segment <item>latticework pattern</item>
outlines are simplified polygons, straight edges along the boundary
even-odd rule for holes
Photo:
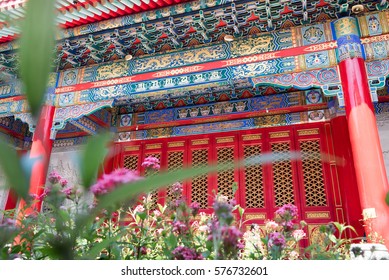
[[[200,176],[194,177],[192,181],[191,202],[195,202],[199,203],[201,209],[208,209],[208,182],[207,175],[202,175]],[[203,166],[208,164],[208,149],[198,149],[196,150],[192,150],[192,166],[195,167]]]
[[[182,151],[175,151],[173,152],[168,152],[168,172],[171,172],[179,170],[183,168],[184,162],[184,152]],[[166,202],[167,202],[171,201],[172,197],[171,192],[171,186],[167,188],[166,195]]]
[[[138,165],[139,157],[138,155],[126,155],[124,158],[124,168],[126,168],[132,170],[136,170],[138,169]]]
[[[246,208],[262,208],[265,206],[264,203],[263,177],[262,165],[253,165],[245,167],[245,192]],[[261,152],[261,145],[251,145],[249,146],[244,146],[244,158],[246,159],[250,157],[260,156]]]
[[[232,186],[235,180],[234,175],[233,163],[234,161],[234,149],[231,147],[224,147],[222,148],[218,148],[217,151],[217,160],[218,164],[222,164],[227,165],[228,169],[218,172],[217,179],[218,193],[228,197],[230,199],[231,199],[233,195],[233,191]]]
[[[273,177],[275,206],[280,207],[289,203],[294,204],[294,191],[293,187],[292,166],[289,154],[290,148],[290,144],[287,142],[283,142],[279,143],[271,143],[271,149],[275,158],[273,165]]]
[[[305,193],[306,206],[327,206],[327,201],[324,182],[320,151],[320,145],[319,140],[311,140],[307,141],[300,141],[300,147],[302,154],[302,159],[303,177]]]
[[[151,196],[150,209],[155,209],[157,208],[158,196],[158,190],[156,190],[151,192]],[[159,173],[159,171],[157,170],[146,170],[145,175],[146,177],[155,175]],[[160,160],[161,158],[161,154],[159,153],[148,153],[150,154],[146,154],[145,157],[146,158],[150,156],[157,158]]]

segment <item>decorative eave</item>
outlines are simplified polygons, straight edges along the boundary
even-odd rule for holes
[[[95,22],[122,16],[146,11],[188,1],[189,0],[57,0],[55,5],[58,11],[56,21],[61,28],[70,28]],[[5,17],[9,17],[14,20],[19,20],[24,17],[27,0],[2,0],[0,3],[0,11]],[[20,31],[19,28],[12,26],[5,22],[0,22],[0,43],[10,41],[17,37]]]

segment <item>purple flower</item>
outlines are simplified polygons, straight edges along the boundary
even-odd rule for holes
[[[269,234],[268,245],[269,249],[270,248],[274,246],[277,246],[281,248],[285,248],[286,244],[286,242],[285,238],[281,233],[277,232],[273,232]]]
[[[48,181],[52,184],[57,184],[62,178],[62,177],[57,171],[53,170],[54,171],[51,171],[48,177]]]
[[[98,196],[107,193],[115,188],[120,185],[140,180],[143,178],[139,176],[137,172],[133,171],[123,168],[115,170],[109,174],[105,174],[93,185],[92,185],[90,189],[94,195]]]
[[[277,214],[284,218],[287,217],[290,219],[294,219],[297,218],[298,214],[298,210],[297,207],[291,204],[285,204],[279,209],[275,212]],[[290,218],[288,217],[289,215],[290,217]]]
[[[228,202],[226,197],[222,196],[218,196],[215,200],[213,205],[214,211],[216,215],[219,219],[223,220],[228,224],[230,224],[234,218],[232,212],[233,208],[235,205],[235,200],[230,200],[232,201]]]
[[[68,181],[66,179],[62,178],[59,180],[59,184],[63,187],[66,187],[68,183]]]
[[[223,244],[225,248],[232,248],[230,249],[236,248],[240,249],[241,242],[240,244],[239,241],[242,237],[243,235],[241,231],[234,226],[230,226],[228,227],[222,227],[222,232]]]
[[[158,170],[160,169],[160,162],[158,158],[152,156],[148,156],[143,162],[142,165],[143,167]]]
[[[70,199],[72,198],[72,195],[76,194],[76,189],[72,186],[66,186],[68,187],[64,188],[61,192],[66,195],[67,198]]]
[[[179,234],[184,234],[188,232],[188,228],[186,224],[180,221],[174,221],[172,225],[173,225],[173,232],[175,232]]]
[[[234,226],[220,226],[220,224],[215,218],[209,226],[210,231],[210,235],[208,237],[208,242],[220,238],[222,245],[219,252],[220,258],[224,258],[228,259],[232,258],[236,258],[240,250],[244,248],[244,243],[242,239],[243,235],[239,229]]]
[[[200,207],[199,203],[197,202],[193,202],[190,205],[191,210],[192,208],[192,215],[195,216],[198,214]]]
[[[293,222],[289,220],[290,221],[283,221],[279,224],[282,225],[285,229],[285,230],[289,231],[293,229],[295,225],[294,224]]]
[[[172,254],[175,260],[201,260],[203,259],[202,255],[198,253],[193,249],[187,247],[181,246],[177,246],[172,252]]]

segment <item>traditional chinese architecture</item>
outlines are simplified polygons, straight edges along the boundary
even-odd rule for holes
[[[78,181],[73,159],[86,138],[104,128],[110,128],[116,135],[113,155],[107,160],[106,171],[119,167],[141,170],[141,160],[150,155],[160,158],[163,170],[172,171],[183,167],[214,163],[229,163],[254,156],[273,154],[272,162],[200,176],[184,183],[186,199],[198,202],[205,212],[212,207],[212,194],[216,191],[231,197],[233,183],[238,182],[237,200],[246,210],[245,219],[260,224],[273,217],[274,210],[288,202],[299,206],[301,219],[308,223],[308,242],[314,242],[319,233],[318,226],[333,221],[350,224],[363,236],[362,214],[373,219],[373,229],[389,241],[389,209],[384,202],[385,194],[389,191],[384,155],[388,156],[389,140],[389,98],[387,78],[389,74],[389,10],[387,1],[357,0],[252,0],[197,0],[193,1],[167,0],[57,0],[57,24],[63,28],[57,35],[56,73],[52,73],[45,107],[36,125],[30,116],[17,77],[18,29],[7,23],[6,18],[0,19],[0,130],[16,148],[44,158],[34,166],[30,188],[33,193],[40,192],[48,169],[54,168],[74,182]],[[25,0],[2,0],[0,4],[1,13],[17,20],[24,15]],[[16,200],[3,190],[0,207],[15,208]],[[152,193],[155,202],[163,202],[169,195],[168,189]],[[302,156],[293,157],[293,150]]]

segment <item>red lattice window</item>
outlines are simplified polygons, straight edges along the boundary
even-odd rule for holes
[[[275,206],[280,207],[284,205],[289,203],[294,204],[295,200],[294,195],[293,181],[292,170],[292,166],[289,153],[290,151],[290,146],[289,142],[282,142],[278,143],[271,143],[271,149],[274,156],[273,169],[273,178]]]
[[[264,199],[263,176],[262,165],[251,165],[245,167],[244,173],[245,177],[245,194],[246,208],[263,208],[265,205]],[[249,145],[244,147],[244,158],[247,159],[251,157],[260,156],[261,154],[261,145]]]
[[[323,170],[321,159],[321,155],[320,144],[319,140],[311,140],[307,141],[300,141],[300,147],[302,154],[302,162],[303,176],[306,206],[327,206],[327,200],[324,181]]]
[[[191,202],[196,202],[200,204],[200,209],[208,209],[208,180],[207,175],[200,175],[202,176],[197,176],[193,178],[191,186]],[[208,149],[195,149],[197,150],[192,150],[191,154],[192,160],[192,166],[195,167],[204,166],[208,164]]]

